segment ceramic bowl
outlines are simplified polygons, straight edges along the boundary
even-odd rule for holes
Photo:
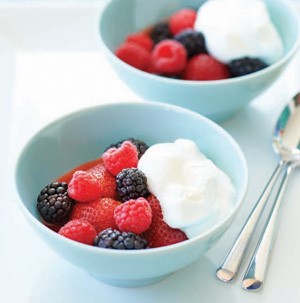
[[[236,78],[214,81],[189,81],[166,78],[141,71],[130,66],[119,59],[114,55],[114,51],[124,40],[128,34],[142,30],[162,19],[169,16],[175,11],[183,7],[192,7],[197,8],[205,1],[201,0],[161,0],[157,1],[139,0],[111,0],[105,8],[100,18],[99,32],[103,48],[113,68],[126,85],[142,98],[148,101],[155,101],[177,105],[190,109],[214,120],[220,122],[230,117],[248,104],[256,97],[266,90],[280,75],[296,52],[299,42],[299,36],[300,26],[298,14],[292,4],[283,0],[265,0],[272,20],[281,36],[284,46],[284,54],[282,58],[268,68],[252,74]]]
[[[178,107],[165,104],[140,102],[142,103],[125,103],[105,105],[86,109],[72,113],[53,122],[38,132],[27,144],[20,154],[16,169],[16,184],[20,199],[19,203],[28,221],[40,236],[56,253],[75,265],[83,269],[96,278],[110,284],[121,286],[139,286],[149,284],[157,281],[197,260],[204,253],[223,235],[237,213],[245,194],[248,182],[247,166],[242,152],[238,145],[229,134],[213,122],[202,116],[191,111]],[[228,215],[196,237],[183,242],[165,247],[134,251],[124,251],[98,248],[73,241],[59,235],[41,223],[36,207],[36,199],[40,189],[67,171],[80,164],[99,157],[106,147],[113,143],[129,137],[140,138],[150,145],[161,142],[172,142],[179,137],[194,140],[201,150],[219,167],[229,175],[236,189],[233,207]]]

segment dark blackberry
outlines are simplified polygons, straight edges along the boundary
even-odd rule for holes
[[[63,182],[53,182],[48,185],[43,189],[41,191],[37,198],[37,208],[41,216],[45,222],[50,223],[60,223],[65,221],[69,216],[71,212],[73,204],[74,204],[74,200],[69,197],[67,191],[68,187],[67,183]]]
[[[94,241],[94,246],[104,248],[124,250],[129,250],[144,249],[148,247],[148,242],[140,236],[135,234],[136,233],[128,232],[121,232],[117,230],[111,228],[107,228],[99,233],[95,238]]]
[[[184,46],[187,51],[189,57],[193,56],[200,53],[207,53],[204,36],[201,32],[199,32],[192,30],[185,30],[174,36],[174,40],[175,40],[179,42]]]
[[[170,31],[168,22],[164,21],[156,24],[155,24],[150,33],[150,36],[154,43],[155,45],[163,40],[170,39],[172,39],[173,36]]]
[[[138,158],[140,159],[141,157],[149,147],[144,141],[137,139],[132,138],[128,138],[111,145],[105,150],[107,150],[112,147],[119,148],[124,141],[129,141],[135,145],[138,151]]]
[[[127,168],[129,169],[124,169],[116,176],[117,192],[123,202],[127,201],[131,199],[136,199],[140,197],[145,197],[149,195],[149,192],[147,186],[147,179],[143,172],[136,168]]]
[[[243,57],[245,58],[236,59],[231,61],[228,66],[229,68],[230,76],[233,77],[237,77],[242,76],[256,72],[265,68],[269,66],[266,63],[261,60],[257,58]]]
[[[181,79],[182,78],[181,75],[171,74],[173,75],[163,74],[158,74],[156,75],[160,76],[172,79]]]

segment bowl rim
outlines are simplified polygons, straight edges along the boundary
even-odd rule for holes
[[[92,106],[77,110],[62,116],[50,122],[33,134],[24,146],[20,150],[18,154],[14,169],[15,188],[16,188],[18,196],[17,202],[26,217],[32,225],[39,229],[41,228],[46,232],[47,236],[56,238],[57,241],[63,241],[60,243],[67,243],[72,247],[79,249],[83,249],[92,252],[100,254],[135,255],[137,254],[142,255],[144,254],[164,252],[180,249],[192,244],[208,236],[226,224],[230,219],[235,217],[245,198],[248,189],[249,181],[249,172],[245,156],[239,145],[229,133],[219,125],[206,117],[191,110],[174,105],[156,102],[118,102],[114,103],[109,103]],[[174,244],[162,247],[137,250],[122,250],[104,249],[80,243],[61,236],[45,225],[27,209],[22,200],[19,188],[20,188],[18,178],[18,170],[22,161],[23,157],[27,150],[35,139],[46,130],[63,121],[82,114],[109,107],[121,107],[148,107],[161,108],[162,110],[173,111],[201,120],[223,136],[230,144],[233,148],[240,160],[242,165],[241,170],[243,171],[244,181],[241,188],[239,190],[240,196],[236,204],[224,218],[214,225],[197,236],[179,243]]]
[[[98,30],[102,47],[107,55],[112,59],[117,61],[122,67],[140,76],[145,77],[150,79],[148,80],[167,82],[165,83],[193,86],[201,85],[205,86],[220,85],[229,85],[234,84],[239,82],[243,82],[255,78],[263,77],[265,74],[270,73],[274,70],[282,66],[292,58],[300,46],[300,16],[298,13],[294,3],[286,0],[276,0],[282,5],[288,8],[291,16],[293,16],[292,20],[297,23],[297,36],[295,42],[291,48],[287,51],[285,55],[275,62],[267,67],[257,72],[242,76],[238,77],[224,79],[218,80],[192,80],[176,79],[164,77],[153,74],[143,71],[131,66],[120,59],[109,49],[104,40],[101,29],[102,27],[103,17],[105,13],[113,3],[121,0],[110,0],[105,6],[102,11],[100,15]],[[273,5],[273,0],[269,2]]]

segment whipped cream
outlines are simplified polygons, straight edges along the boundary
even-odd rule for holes
[[[165,222],[170,226],[174,228],[178,228],[185,232],[188,238],[194,237],[217,222],[221,217],[226,215],[233,206],[233,199],[235,190],[230,178],[211,161],[200,152],[195,142],[187,139],[179,139],[172,143],[163,143],[152,145],[139,160],[138,167],[147,176],[147,182],[150,192],[156,196],[160,202]]]
[[[228,63],[234,59],[239,59],[246,56],[259,58],[269,64],[271,64],[278,60],[283,54],[283,44],[277,31],[271,20],[265,3],[261,0],[208,0],[199,8],[194,26],[195,30],[202,32],[205,37],[207,49],[215,58],[224,63]]]

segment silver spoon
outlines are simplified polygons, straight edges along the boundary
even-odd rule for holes
[[[300,165],[300,98],[299,93],[284,110],[278,121],[273,142],[274,148],[288,164],[281,182],[274,202],[270,213],[258,243],[252,257],[242,283],[242,287],[247,290],[253,291],[257,291],[262,288],[270,258],[274,237],[278,215],[283,196],[287,185],[288,180],[294,168]]]
[[[299,144],[300,132],[300,93],[297,93],[284,109],[281,114],[276,125],[274,134],[273,145],[276,152],[280,155],[281,159],[266,186],[250,214],[232,247],[216,272],[217,276],[221,281],[230,282],[234,280],[240,267],[241,263],[259,220],[267,203],[273,188],[280,174],[284,169],[286,172],[284,179],[285,181],[281,184],[280,189],[281,194],[276,196],[276,200],[280,201],[291,169],[290,162],[296,163],[300,156],[300,148]],[[249,279],[251,278],[250,271],[253,270],[253,266],[247,272],[248,275],[244,278],[243,288],[249,289],[252,287]]]

